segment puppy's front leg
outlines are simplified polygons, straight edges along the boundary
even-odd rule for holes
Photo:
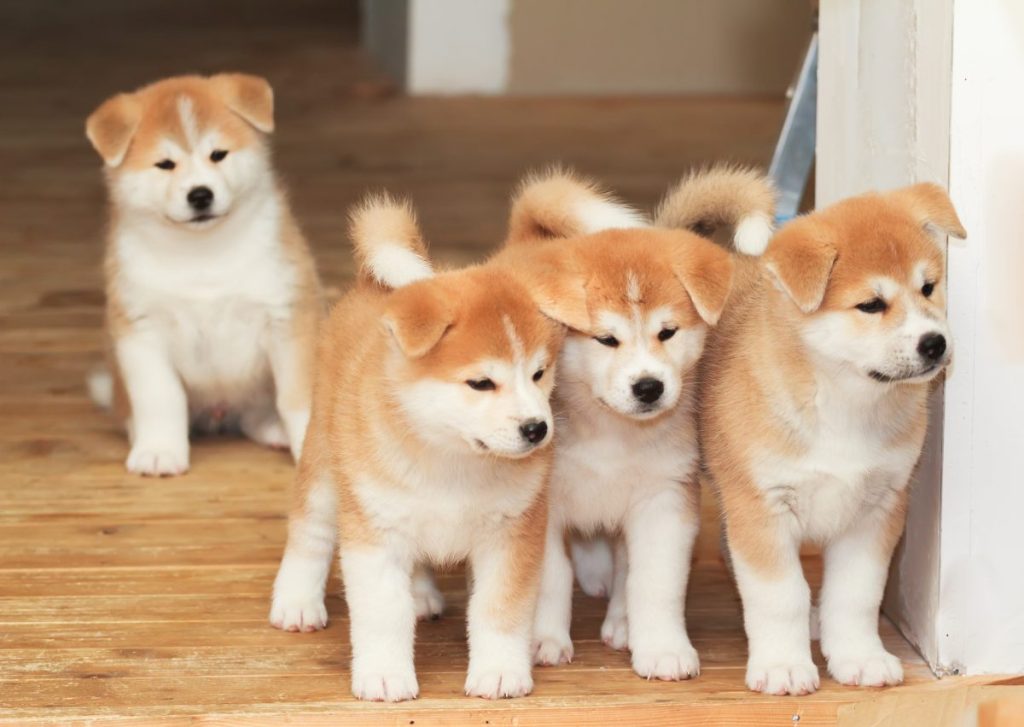
[[[277,323],[271,334],[269,352],[276,395],[276,407],[286,432],[293,457],[298,461],[301,453],[310,415],[315,349],[313,342],[316,328],[316,320],[306,320],[315,313],[306,311],[300,320]]]
[[[628,638],[634,671],[642,677],[669,680],[687,679],[699,674],[699,658],[688,637],[685,626],[684,603],[693,544],[697,533],[697,521],[682,486],[673,486],[633,505],[625,525],[628,572],[626,579],[626,603],[628,614]]]
[[[570,636],[573,578],[572,565],[566,552],[562,522],[552,515],[548,520],[541,572],[540,591],[534,620],[532,637],[533,651],[533,663],[540,665],[554,665],[571,662],[573,657],[573,647]]]
[[[533,684],[531,669],[531,637],[532,617],[536,608],[546,524],[546,501],[542,496],[518,521],[495,533],[488,534],[475,545],[470,557],[473,576],[473,586],[468,607],[469,666],[465,689],[467,695],[492,699],[523,696],[532,692]]]
[[[341,566],[351,625],[352,667],[352,692],[357,698],[375,701],[399,701],[417,698],[418,684],[414,670],[413,652],[416,615],[411,583],[412,564],[410,560],[381,546],[355,544],[341,546]]]
[[[765,507],[756,507],[757,503],[748,502],[749,510],[732,514],[726,501],[726,533],[733,567],[743,604],[744,621],[749,647],[746,683],[751,690],[776,695],[801,695],[813,693],[819,686],[818,670],[810,657],[810,590],[804,578],[799,556],[800,537],[791,525]]]
[[[905,493],[901,493],[887,510],[877,510],[861,520],[826,546],[824,554],[824,575],[820,599],[821,647],[827,659],[829,673],[839,682],[847,685],[876,686],[899,684],[904,679],[901,661],[885,649],[878,634],[879,610],[893,550],[903,528]]]
[[[115,344],[115,354],[131,407],[130,433],[131,449],[126,462],[126,469],[137,474],[157,476],[182,474],[189,469],[188,410],[186,392],[163,342],[157,334],[144,330],[131,332],[118,338]]]

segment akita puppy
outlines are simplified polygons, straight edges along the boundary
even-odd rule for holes
[[[552,267],[555,257],[570,257],[568,268],[582,281],[574,294],[581,303],[570,310],[576,317],[562,320],[571,328],[560,358],[554,402],[559,425],[551,487],[551,502],[540,597],[534,623],[534,663],[553,665],[573,659],[570,631],[573,573],[564,542],[568,534],[610,534],[615,540],[615,572],[602,636],[612,647],[631,649],[633,669],[643,678],[684,679],[697,675],[700,664],[685,629],[684,602],[691,551],[698,529],[697,446],[693,379],[708,330],[716,324],[730,288],[733,265],[730,255],[714,243],[688,232],[643,227],[643,217],[571,176],[558,172],[527,182],[513,204],[508,247],[498,258],[534,275]],[[763,210],[732,207],[708,210],[737,222]]]
[[[274,587],[271,623],[286,630],[310,630],[325,627],[324,591],[336,537],[340,539],[340,560],[351,624],[353,694],[362,699],[394,701],[415,698],[419,689],[412,661],[416,618],[440,609],[422,564],[448,564],[468,558],[474,576],[468,609],[469,665],[465,693],[489,698],[522,696],[531,690],[530,632],[544,543],[553,418],[549,401],[564,328],[542,313],[535,298],[559,318],[557,290],[535,292],[495,264],[433,275],[415,222],[408,207],[378,198],[354,212],[352,230],[360,270],[358,284],[334,308],[322,334],[311,425],[299,467],[286,549]]]
[[[250,438],[269,446],[288,447],[297,458],[308,422],[316,328],[324,308],[313,260],[272,170],[268,138],[274,127],[272,89],[264,79],[238,73],[172,78],[108,99],[86,120],[86,134],[104,161],[110,200],[110,219],[105,268],[111,372],[94,376],[89,383],[94,397],[124,418],[131,443],[126,469],[143,475],[177,475],[189,469],[189,429],[237,426]]]
[[[903,527],[908,481],[921,452],[927,426],[929,385],[950,361],[952,345],[945,317],[943,235],[966,236],[947,194],[934,184],[920,184],[893,192],[855,197],[788,223],[771,241],[762,257],[739,259],[733,293],[716,329],[710,335],[699,376],[700,443],[706,476],[720,497],[729,552],[742,599],[749,649],[746,682],[751,690],[774,694],[808,694],[819,686],[818,671],[811,658],[809,626],[810,593],[798,559],[802,541],[816,541],[824,546],[824,578],[819,601],[821,647],[832,676],[843,684],[874,686],[900,683],[903,674],[899,660],[885,650],[878,634],[878,615],[890,559]]]

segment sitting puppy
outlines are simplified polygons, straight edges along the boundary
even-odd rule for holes
[[[809,694],[819,686],[818,671],[811,658],[809,627],[810,594],[799,560],[801,542],[811,540],[824,545],[824,579],[820,595],[820,643],[832,676],[843,684],[878,686],[902,682],[901,662],[885,650],[878,634],[878,614],[891,554],[903,528],[908,480],[921,452],[927,424],[929,384],[950,361],[951,343],[944,313],[944,254],[935,234],[966,235],[945,192],[932,184],[921,184],[889,193],[855,197],[789,223],[771,241],[762,257],[738,260],[735,288],[717,329],[711,334],[699,372],[700,442],[706,475],[720,497],[728,547],[742,599],[749,649],[746,682],[750,689],[772,694]]]
[[[312,630],[325,626],[324,590],[336,535],[340,540],[340,560],[351,624],[353,694],[360,699],[398,701],[418,696],[413,654],[415,621],[432,607],[421,608],[422,563],[445,564],[468,558],[474,575],[468,608],[469,666],[465,693],[491,698],[522,696],[531,691],[530,635],[545,534],[552,416],[549,400],[564,329],[541,312],[529,288],[495,264],[433,275],[410,209],[384,199],[369,202],[354,214],[352,229],[360,269],[358,285],[336,304],[322,333],[311,425],[299,468],[286,550],[274,586],[271,623],[285,630]],[[559,318],[557,289],[536,293]]]
[[[567,533],[606,533],[615,537],[615,573],[602,636],[611,646],[631,649],[633,669],[642,677],[672,680],[694,677],[699,671],[698,657],[687,635],[683,610],[692,546],[698,530],[697,445],[692,377],[708,330],[715,325],[729,292],[733,266],[730,255],[712,242],[688,232],[642,228],[642,217],[568,175],[556,173],[526,183],[513,205],[508,246],[498,257],[537,276],[558,256],[570,256],[576,277],[584,282],[575,293],[582,303],[572,310],[577,317],[563,320],[570,328],[560,360],[555,400],[559,428],[551,486],[551,503],[540,598],[534,624],[534,663],[554,665],[573,658],[570,634],[573,571],[564,545]],[[740,217],[759,211],[720,211]],[[619,228],[585,235],[603,227]]]
[[[189,429],[236,426],[254,441],[300,453],[308,420],[315,336],[323,305],[313,260],[272,171],[267,136],[274,128],[272,91],[265,79],[239,74],[224,74],[206,78],[192,76],[172,78],[108,99],[86,121],[86,135],[105,162],[111,209],[106,259],[107,326],[112,373],[102,373],[89,380],[94,398],[124,418],[131,443],[126,469],[144,475],[177,475],[189,469]]]

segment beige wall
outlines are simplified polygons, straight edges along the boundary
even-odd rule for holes
[[[783,93],[794,75],[810,35],[811,13],[809,0],[512,0],[510,11],[511,55],[507,91],[522,94],[612,94],[629,93],[760,94],[777,95]]]

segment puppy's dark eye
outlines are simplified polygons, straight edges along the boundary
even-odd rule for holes
[[[467,380],[465,383],[471,388],[477,391],[489,391],[497,389],[494,381],[488,378],[481,378],[483,379]]]
[[[221,161],[228,155],[228,151],[224,150],[214,150],[210,155],[210,160],[216,163]]]
[[[935,283],[929,282],[922,285],[921,292],[924,297],[929,297],[933,294]]]
[[[886,302],[880,298],[875,298],[857,305],[856,308],[862,312],[871,314],[884,312],[888,306]]]
[[[539,369],[534,373],[532,378],[534,382],[539,382],[542,378],[545,372],[545,369]]]
[[[668,340],[672,338],[676,333],[678,329],[674,328],[663,328],[658,334],[658,339],[663,342]]]
[[[165,170],[173,170],[176,166],[175,162],[169,159],[165,159],[161,161],[156,163],[155,166],[160,169]]]
[[[601,336],[595,337],[595,340],[602,344],[602,345],[614,348],[619,346],[620,344],[618,339],[611,335],[607,335],[605,336]]]

